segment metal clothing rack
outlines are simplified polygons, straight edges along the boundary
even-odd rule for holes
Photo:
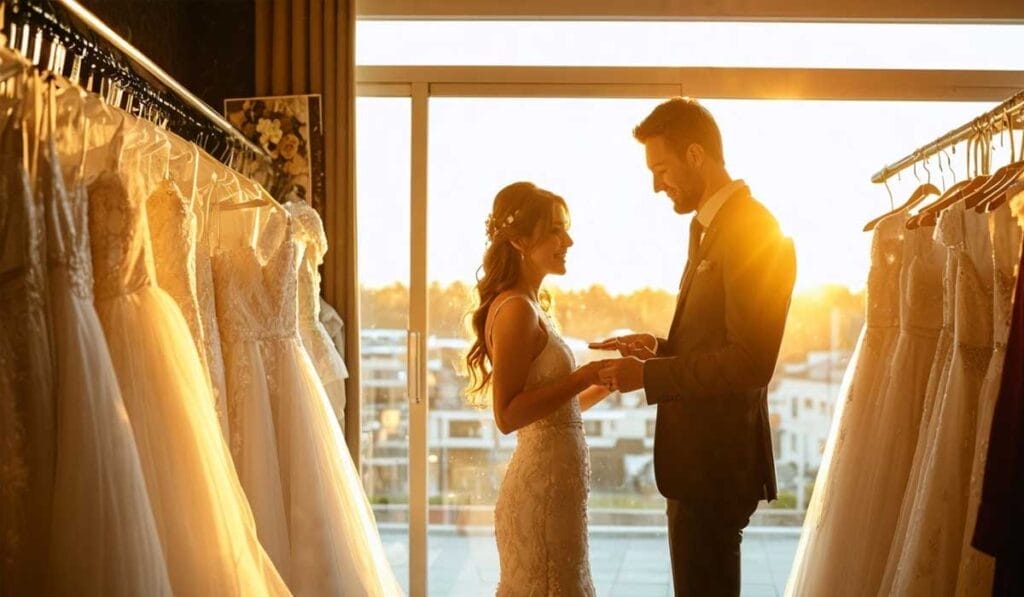
[[[980,135],[986,135],[990,137],[1004,129],[1014,120],[1024,117],[1024,91],[1021,91],[986,113],[921,147],[899,160],[885,166],[871,177],[873,183],[882,183],[903,170],[959,143]]]
[[[75,0],[1,0],[3,19],[0,23],[13,46],[38,66],[75,78],[88,73],[88,80],[82,86],[115,91],[109,96],[125,109],[140,116],[157,114],[161,124],[201,146],[213,156],[227,163],[238,153],[268,168],[275,179],[278,173],[271,158],[263,148],[249,140],[216,111],[196,96]],[[63,60],[67,55],[74,59],[70,64]]]

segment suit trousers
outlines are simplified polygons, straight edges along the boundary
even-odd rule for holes
[[[667,498],[668,533],[675,597],[691,596],[710,597],[738,597],[740,593],[741,564],[740,549],[742,534],[757,506],[757,500],[741,503],[696,504]]]

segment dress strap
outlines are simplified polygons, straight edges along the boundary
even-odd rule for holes
[[[530,305],[533,310],[537,313],[539,322],[543,330],[547,333],[546,326],[543,324],[540,312],[534,302],[524,295],[520,294],[512,294],[501,301],[495,308],[490,321],[490,325],[486,332],[487,334],[487,342],[488,346],[493,344],[492,334],[494,325],[500,311],[510,300],[517,298],[521,299]]]

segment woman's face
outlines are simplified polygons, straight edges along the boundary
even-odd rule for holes
[[[528,267],[543,275],[549,274],[564,275],[566,271],[566,261],[567,251],[574,243],[568,232],[569,226],[569,215],[565,207],[558,203],[554,203],[550,227],[537,231],[533,240],[526,252],[524,258]]]

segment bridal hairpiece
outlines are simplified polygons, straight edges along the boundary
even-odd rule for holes
[[[493,242],[501,231],[515,223],[516,218],[519,214],[520,210],[516,210],[502,220],[496,219],[493,214],[489,215],[485,222],[488,240]]]

